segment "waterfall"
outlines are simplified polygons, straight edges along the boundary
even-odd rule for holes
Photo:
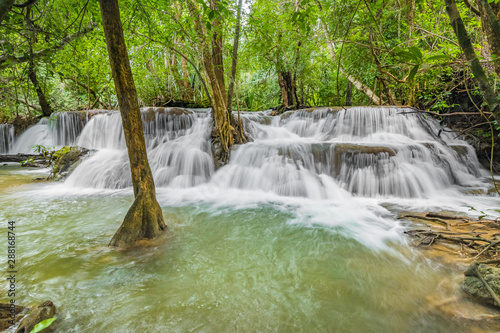
[[[56,113],[52,114],[50,118],[43,118],[35,125],[29,128],[16,139],[11,152],[14,153],[33,153],[32,147],[36,145],[42,145],[51,148],[59,148],[63,146],[71,146],[76,144],[76,140],[92,114],[97,111],[93,110],[92,111],[70,112]]]
[[[141,110],[148,157],[157,187],[188,188],[204,184],[221,189],[236,189],[274,193],[278,195],[316,199],[334,199],[353,196],[378,197],[425,198],[446,190],[477,185],[487,173],[479,164],[473,147],[450,131],[443,131],[437,120],[424,118],[420,113],[408,108],[384,107],[354,107],[348,108],[325,108],[291,111],[275,117],[270,111],[242,112],[241,115],[250,143],[233,147],[229,163],[216,171],[212,156],[210,139],[212,119],[210,109],[194,110],[174,108],[146,108]],[[117,189],[131,186],[130,169],[119,111],[93,111],[57,114],[30,128],[17,139],[12,151],[19,152],[34,144],[59,146],[76,145],[98,151],[83,162],[66,181],[67,186]]]
[[[212,158],[210,141],[211,121],[209,109],[196,111],[176,108],[148,108],[141,110],[145,138],[148,151],[148,158],[155,180],[156,186],[189,187],[205,183],[209,180],[214,171],[214,163]],[[99,153],[82,163],[67,180],[67,184],[74,186],[105,188],[122,188],[131,186],[130,170],[121,121],[120,112],[111,112],[94,116],[85,127],[76,143],[80,146],[91,149],[100,149]]]
[[[14,129],[13,125],[7,124],[0,124],[0,154],[6,154],[10,152],[12,148],[12,146],[14,139]]]

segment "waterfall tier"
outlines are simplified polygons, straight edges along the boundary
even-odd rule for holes
[[[4,154],[8,153],[12,150],[12,146],[14,141],[14,129],[13,125],[7,124],[0,124],[0,154]]]
[[[210,142],[212,120],[210,110],[193,110],[173,108],[147,108],[141,110],[149,160],[157,187],[190,187],[206,184],[220,188],[233,188],[254,191],[272,192],[284,196],[296,196],[317,199],[334,199],[353,195],[367,197],[426,197],[447,189],[478,184],[485,171],[480,167],[473,148],[450,132],[443,131],[435,119],[426,119],[412,109],[389,107],[354,107],[347,109],[322,108],[287,112],[279,116],[271,116],[271,112],[242,112],[241,117],[251,142],[233,147],[229,164],[215,171]],[[17,139],[12,151],[23,152],[31,143],[57,146],[76,145],[99,151],[80,165],[66,181],[68,186],[117,189],[131,186],[130,171],[121,122],[120,113],[116,111],[98,112],[77,112],[56,114],[50,120],[44,120],[29,129]]]

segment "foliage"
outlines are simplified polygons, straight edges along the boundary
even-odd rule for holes
[[[53,317],[42,321],[36,325],[35,326],[31,331],[30,333],[37,333],[43,331],[44,329],[49,327],[58,317]]]
[[[440,111],[453,105],[451,93],[460,81],[467,80],[471,91],[478,91],[451,28],[442,1],[366,1],[298,0],[293,2],[281,0],[248,0],[244,8],[239,61],[234,98],[235,109],[260,110],[281,104],[281,93],[277,78],[283,70],[295,76],[298,100],[305,105],[344,105],[348,79],[341,69],[379,94],[385,103],[409,105]],[[30,57],[30,47],[35,55],[49,50],[66,38],[92,25],[91,30],[50,53],[34,57],[34,65],[42,88],[54,110],[59,111],[117,107],[97,2],[84,3],[74,0],[48,0],[35,2],[29,15],[26,8],[13,8],[0,27],[0,111],[0,118],[7,119],[22,115],[33,117],[40,114],[36,93],[27,76],[28,62],[15,59]],[[202,83],[206,81],[193,18],[185,2],[176,0],[169,2],[150,0],[140,2],[127,0],[121,4],[122,18],[127,45],[141,106],[163,105],[169,102],[191,101],[198,102],[206,101],[208,97]],[[208,0],[197,0],[206,30],[215,30],[223,36],[224,68],[230,68],[236,4],[233,0],[218,1],[217,11],[210,8]],[[464,3],[459,2],[458,6],[475,47],[486,64],[499,55],[491,53],[481,25],[481,20],[468,9]],[[370,103],[370,98],[354,88],[353,104],[364,105]],[[498,78],[490,66],[485,65],[492,82]],[[334,58],[330,56],[326,38],[330,40],[334,47]],[[216,28],[211,25],[215,17],[224,23]],[[27,24],[27,15],[34,21],[34,28]],[[328,34],[325,38],[321,22],[325,23]]]

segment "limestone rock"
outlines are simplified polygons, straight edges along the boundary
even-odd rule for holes
[[[53,163],[52,176],[54,180],[59,180],[65,177],[71,173],[78,165],[81,161],[83,156],[87,155],[91,151],[85,148],[77,147],[68,147],[66,146],[57,151],[53,155],[54,158]]]
[[[500,268],[490,266],[483,264],[478,265],[473,262],[464,273],[465,279],[461,286],[463,291],[472,298],[479,302],[499,306],[500,304],[496,304],[491,294],[477,275],[479,273],[495,293],[500,296]]]

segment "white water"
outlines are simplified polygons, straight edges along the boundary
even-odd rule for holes
[[[14,129],[13,125],[7,124],[0,124],[0,154],[4,154],[9,153],[12,148],[12,146],[14,139]]]

